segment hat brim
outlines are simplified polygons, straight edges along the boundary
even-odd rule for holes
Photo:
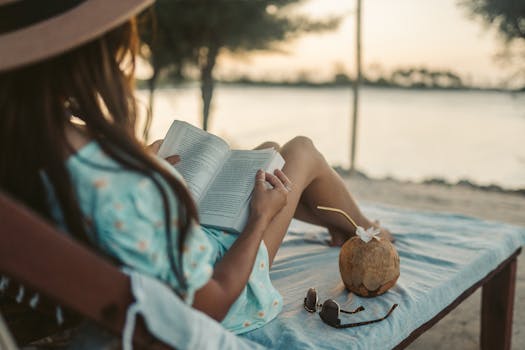
[[[88,0],[66,12],[23,29],[8,33],[0,36],[0,71],[14,69],[52,57],[86,43],[125,22],[153,3],[155,0]]]

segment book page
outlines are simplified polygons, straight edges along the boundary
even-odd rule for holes
[[[242,151],[236,150],[231,151],[220,172],[218,173],[201,202],[199,212],[202,224],[211,224],[222,227],[232,227],[237,220],[240,214],[247,205],[253,190],[255,180],[255,176],[258,169],[270,170],[266,168],[276,156],[283,158],[273,149],[267,149],[265,150]],[[284,166],[284,159],[280,167]]]
[[[171,155],[176,154],[181,157],[181,161],[175,165],[175,169],[180,172],[187,183],[189,189],[195,201],[199,203],[210,182],[211,181],[229,153],[229,146],[223,140],[218,137],[208,133],[185,122],[179,121],[174,121],[168,132],[160,149],[158,155],[164,158]]]
[[[246,225],[249,217],[250,207],[248,202],[251,201],[253,190],[244,206],[239,214],[235,223],[232,227],[238,232],[242,231]],[[276,169],[282,170],[284,166],[285,162],[284,158],[282,157],[280,153],[276,152],[275,153],[267,165],[262,169],[265,171],[273,174]]]

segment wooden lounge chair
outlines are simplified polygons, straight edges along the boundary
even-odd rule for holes
[[[38,292],[46,298],[91,320],[118,336],[122,334],[128,307],[134,300],[130,289],[130,278],[100,256],[82,246],[44,221],[22,206],[0,193],[0,274],[8,277],[30,289]],[[169,347],[153,338],[147,331],[143,323],[138,321],[134,334],[134,343],[137,348],[160,349],[168,349]],[[1,340],[9,343],[4,329]]]
[[[0,193],[0,275],[8,275],[18,282],[40,293],[55,302],[95,322],[118,336],[122,335],[127,307],[133,302],[129,277],[103,258],[77,243],[20,205]],[[521,249],[518,249],[483,278],[476,282],[434,317],[414,330],[403,340],[395,345],[396,349],[404,348],[420,335],[430,328],[477,289],[483,286],[481,321],[481,349],[510,349],[517,257]],[[134,343],[136,348],[167,349],[166,345],[152,338],[143,323],[139,322],[134,334]],[[8,350],[9,337],[0,320],[0,348]],[[275,323],[280,327],[278,318]],[[286,265],[282,270],[288,270]]]
[[[433,318],[415,330],[403,341],[394,349],[403,349],[438,322],[479,288],[482,287],[481,323],[480,344],[481,349],[486,350],[496,349],[501,350],[511,350],[512,325],[516,279],[517,257],[521,251],[521,247],[485,277],[473,285],[463,293]]]

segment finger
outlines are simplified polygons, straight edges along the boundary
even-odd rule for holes
[[[162,144],[163,140],[161,139],[155,141],[147,147],[152,152],[156,154],[159,150]]]
[[[282,170],[278,169],[277,168],[274,172],[274,173],[280,180],[288,191],[291,191],[293,186],[293,184],[291,180],[289,180],[289,179]]]
[[[181,159],[179,155],[173,155],[166,158],[166,161],[172,165],[175,165],[180,162]]]
[[[272,174],[268,173],[266,173],[266,181],[267,181],[275,188],[285,192],[288,192],[284,185],[278,177]]]
[[[265,173],[263,170],[259,169],[256,174],[255,185],[256,189],[258,187],[262,189],[265,189],[265,185],[266,181],[265,177]]]
[[[259,169],[256,173],[256,181],[265,181],[265,172],[261,169]]]

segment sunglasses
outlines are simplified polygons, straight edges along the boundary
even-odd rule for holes
[[[311,313],[315,313],[318,308],[322,308],[319,314],[324,323],[335,328],[349,328],[361,326],[379,322],[387,318],[399,304],[393,305],[385,316],[381,318],[373,320],[346,324],[341,324],[341,321],[339,317],[340,313],[354,314],[364,310],[364,307],[361,306],[352,311],[342,310],[337,302],[332,299],[328,299],[321,304],[318,303],[318,296],[315,288],[310,288],[308,291],[304,300],[304,306],[305,310]]]

